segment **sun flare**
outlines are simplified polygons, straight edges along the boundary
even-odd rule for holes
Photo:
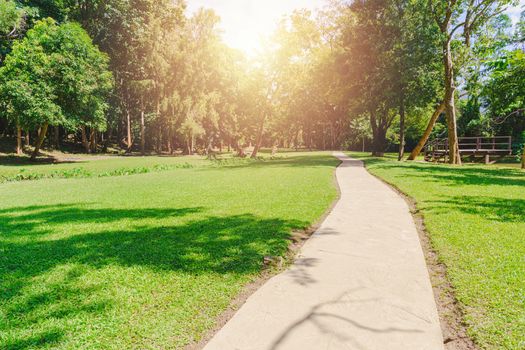
[[[256,0],[188,0],[188,10],[190,14],[202,7],[213,9],[221,18],[220,28],[223,32],[223,36],[226,43],[230,46],[240,50],[249,56],[253,57],[261,50],[264,40],[274,31],[279,20],[284,16],[297,9],[305,9],[314,10],[323,6],[325,0],[268,0],[264,1]]]

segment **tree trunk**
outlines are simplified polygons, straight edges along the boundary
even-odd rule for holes
[[[25,144],[28,148],[30,145],[30,131],[28,130],[26,130],[25,135]]]
[[[158,127],[157,148],[157,153],[160,154],[162,153],[162,148],[163,144],[162,137],[163,139],[162,130],[162,123],[160,107],[160,93],[158,90],[157,94],[156,105],[156,114],[158,122]]]
[[[18,123],[16,127],[17,131],[17,140],[16,153],[17,155],[21,155],[22,153],[22,130],[19,124]]]
[[[102,133],[102,139],[101,141],[103,145],[103,153],[107,153],[108,148],[111,137],[111,134],[112,130],[109,126],[105,136]]]
[[[252,160],[253,159],[256,158],[259,151],[261,147],[262,143],[263,136],[264,130],[264,126],[266,118],[264,115],[259,126],[258,134],[256,143],[253,151],[251,155]]]
[[[90,129],[90,134],[89,149],[91,153],[96,153],[96,147],[97,149],[96,142],[96,130],[93,128]]]
[[[415,160],[419,155],[422,149],[423,149],[429,138],[436,122],[440,115],[444,112],[445,108],[445,103],[443,100],[440,104],[435,111],[432,116],[424,133],[422,137],[416,146],[413,150],[408,159],[409,160]]]
[[[331,142],[331,150],[334,150],[335,148],[335,136],[334,127],[332,123],[330,123]]]
[[[521,168],[524,169],[525,169],[525,143],[522,151],[522,153]]]
[[[378,157],[383,157],[386,147],[386,130],[380,127],[378,128],[377,128],[374,136],[373,145],[374,143],[373,151],[372,155]]]
[[[213,150],[213,138],[210,138],[208,141],[207,150],[206,148],[206,153],[209,157],[210,154],[212,154]]]
[[[187,155],[193,155],[194,143],[194,141],[193,132],[189,131],[187,137]]]
[[[237,152],[237,156],[241,158],[245,158],[246,156],[246,155],[243,148],[239,142],[240,141],[236,140],[234,145],[235,149]]]
[[[35,148],[32,154],[31,159],[31,160],[35,160],[39,153],[41,147],[45,138],[48,128],[48,123],[44,123],[40,130]]]
[[[370,112],[370,122],[373,134],[372,146],[372,156],[383,157],[386,146],[386,128],[383,128],[380,122],[378,122],[376,116],[374,112]]]
[[[158,128],[157,146],[157,153],[160,154],[162,153],[163,144],[163,140],[162,125],[163,124],[159,123]]]
[[[400,143],[398,155],[398,161],[402,160],[404,156],[405,140],[405,110],[404,97],[402,96],[401,98],[399,110],[400,116],[400,133],[399,137],[400,139]]]
[[[144,157],[145,153],[145,142],[146,138],[145,133],[145,118],[144,111],[142,108],[141,113],[141,141],[140,145],[141,149],[141,153]]]
[[[325,150],[326,150],[326,127],[324,124],[323,126],[322,143],[322,149]]]
[[[127,130],[127,142],[126,140],[127,151],[128,153],[131,152],[132,146],[131,126],[131,119],[130,112],[131,111],[127,110],[127,121],[126,119],[127,125],[126,124]]]
[[[445,82],[445,109],[447,117],[448,142],[449,148],[449,163],[461,165],[461,158],[459,153],[459,149],[457,131],[457,123],[455,105],[455,86],[453,72],[453,66],[451,50],[450,40],[447,40],[443,48],[444,52]]]
[[[53,132],[54,138],[54,146],[56,150],[60,149],[60,131],[59,126],[55,126],[54,129],[54,134]]]
[[[173,137],[172,126],[171,123],[168,127],[167,134],[168,132],[167,141],[167,149],[169,154],[172,155],[173,155],[174,151],[173,146]]]
[[[208,139],[208,144],[206,150],[206,154],[207,158],[211,159],[212,158],[216,158],[216,156],[213,151],[213,142],[214,144],[213,136]]]
[[[81,130],[82,144],[86,153],[90,153],[90,148],[87,137],[86,128],[83,124],[81,127]]]
[[[186,153],[187,155],[191,155],[191,149],[190,140],[188,137],[186,144]]]

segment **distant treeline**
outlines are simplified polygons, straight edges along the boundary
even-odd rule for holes
[[[513,1],[484,1],[480,7],[475,0],[331,1],[320,13],[299,10],[282,19],[259,58],[252,60],[223,43],[218,26],[221,20],[213,11],[204,9],[188,15],[184,1],[160,0],[66,0],[57,1],[0,0],[0,135],[12,142],[12,152],[33,151],[36,156],[40,147],[71,147],[88,152],[101,152],[113,147],[130,152],[187,153],[231,150],[243,157],[248,146],[255,157],[261,146],[272,147],[331,149],[342,148],[365,149],[379,155],[388,150],[413,149],[422,138],[448,137],[450,149],[457,149],[457,136],[512,135],[517,153],[521,152],[525,127],[525,15],[515,24],[504,11]],[[453,155],[450,162],[460,162]]]

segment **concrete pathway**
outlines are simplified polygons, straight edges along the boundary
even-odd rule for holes
[[[337,157],[343,161],[336,174],[341,191],[341,199],[319,229],[303,247],[296,261],[290,269],[274,277],[252,295],[235,315],[206,346],[205,350],[315,350],[338,349],[417,350],[443,350],[443,341],[434,298],[417,232],[407,205],[399,195],[367,172],[361,163],[337,152]]]

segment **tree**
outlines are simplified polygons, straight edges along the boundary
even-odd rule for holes
[[[200,9],[188,22],[184,32],[186,36],[183,41],[182,53],[185,57],[178,75],[183,82],[176,89],[185,102],[184,113],[185,118],[181,121],[187,145],[186,150],[189,155],[193,153],[196,140],[201,139],[202,148],[209,154],[219,131],[217,105],[221,92],[225,90],[223,83],[225,69],[234,70],[234,66],[226,66],[225,58],[228,52],[220,37],[217,26],[219,22],[219,18],[213,11]]]
[[[373,154],[378,155],[399,144],[399,159],[403,158],[405,140],[414,145],[415,135],[422,133],[426,114],[434,107],[438,107],[411,158],[423,148],[443,111],[448,112],[449,135],[453,140],[459,134],[510,130],[515,137],[522,131],[518,112],[498,124],[502,111],[496,111],[496,85],[486,90],[487,81],[495,82],[495,71],[487,68],[486,60],[499,61],[508,45],[523,45],[523,27],[522,22],[513,37],[497,34],[508,30],[503,17],[497,14],[512,0],[364,0],[360,1],[334,0],[317,16],[305,10],[295,12],[282,20],[260,59],[250,63],[240,52],[228,47],[222,40],[218,26],[220,19],[212,10],[201,9],[189,16],[184,14],[185,5],[182,0],[0,0],[0,55],[8,54],[13,43],[26,34],[25,30],[34,26],[44,32],[38,40],[32,34],[19,42],[31,41],[33,48],[27,44],[12,55],[11,62],[2,72],[2,113],[10,118],[0,120],[1,133],[12,137],[15,124],[20,151],[22,130],[45,130],[44,125],[70,130],[81,136],[86,153],[95,151],[97,138],[118,143],[130,153],[138,139],[142,155],[151,150],[173,153],[177,147],[190,154],[197,150],[213,154],[213,149],[227,146],[243,157],[245,145],[254,145],[253,158],[263,146],[302,147],[328,149],[343,147],[362,147],[364,132],[371,131]],[[90,41],[69,24],[70,20],[77,21],[109,58],[84,48]],[[38,20],[47,15],[58,21],[44,31]],[[41,59],[32,67],[21,59],[25,54]],[[112,84],[108,68],[115,74],[114,93],[109,94]],[[462,87],[461,98],[457,103],[456,84]],[[453,113],[457,104],[461,113],[457,118]],[[364,120],[370,125],[362,128]]]
[[[203,97],[197,101],[193,101],[188,98],[185,102],[187,111],[185,120],[183,121],[179,130],[185,140],[186,144],[186,155],[193,155],[195,150],[195,139],[202,135],[204,133],[204,129],[201,125],[201,121],[203,116],[206,112],[206,102]]]
[[[273,84],[270,99],[267,104],[272,114],[269,133],[273,138],[272,142],[281,144],[285,147],[299,147],[302,142],[309,148],[316,147],[324,149],[333,149],[342,146],[346,127],[347,111],[339,86],[340,82],[334,52],[340,48],[333,44],[333,28],[330,28],[332,12],[325,13],[317,19],[308,11],[296,11],[282,21],[271,41],[273,51],[268,56],[267,63],[268,77],[273,77],[269,84]]]
[[[513,51],[507,52],[506,56],[494,61],[488,63],[490,70],[489,80],[484,89],[482,97],[486,102],[492,115],[496,117],[494,122],[501,124],[511,118],[525,118],[525,78],[525,54],[522,50],[518,49]],[[525,140],[522,140],[524,144],[524,148],[522,151],[522,168],[525,168]],[[522,135],[514,135],[516,136],[523,137]]]
[[[9,51],[13,40],[17,38],[24,28],[24,16],[26,11],[18,6],[16,2],[11,0],[0,0],[0,65],[2,65],[5,56]]]
[[[434,24],[428,23],[425,13],[425,1],[413,1],[397,0],[391,7],[389,19],[392,25],[396,38],[390,59],[395,62],[395,73],[397,77],[397,87],[394,91],[398,100],[399,120],[399,145],[398,160],[403,160],[406,140],[407,115],[423,108],[434,102],[435,97],[442,85],[442,80],[439,73],[439,60],[436,54],[435,46],[439,39]]]
[[[5,54],[7,54],[12,39],[15,38],[17,33],[21,28],[23,21],[23,10],[19,9],[14,1],[8,0],[0,0],[0,65],[2,64]],[[22,154],[22,133],[20,124],[17,122],[16,127],[17,138],[16,153],[18,154]],[[0,101],[0,105],[2,105],[4,101]],[[3,109],[6,111],[7,107]]]
[[[69,14],[73,6],[79,5],[83,2],[87,2],[86,0],[82,0],[78,1],[74,0],[16,0],[20,5],[32,10],[30,14],[31,20],[37,21],[43,19],[48,18],[52,18],[60,23],[64,22]],[[94,0],[95,3],[99,0]]]
[[[146,136],[156,137],[159,142],[161,138],[159,132],[153,135],[154,128],[153,124],[157,123],[157,131],[162,130],[163,112],[162,107],[170,105],[165,100],[173,96],[174,66],[180,62],[174,56],[180,44],[177,37],[181,34],[185,19],[183,15],[183,5],[182,1],[160,0],[114,0],[108,1],[92,0],[68,1],[67,12],[69,17],[80,22],[103,52],[107,53],[110,58],[110,68],[115,78],[115,93],[111,108],[116,119],[113,123],[117,127],[120,139],[127,151],[131,151],[134,139],[133,128],[134,118],[140,117],[141,141],[146,148]]]
[[[374,155],[382,156],[386,149],[389,131],[399,117],[400,130],[399,141],[399,160],[403,157],[405,138],[406,115],[414,109],[428,105],[433,99],[440,81],[436,76],[436,64],[434,44],[437,38],[434,28],[426,22],[422,11],[424,7],[422,1],[384,1],[368,0],[350,3],[346,9],[346,13],[341,16],[341,37],[343,50],[338,60],[346,85],[346,94],[349,105],[349,112],[354,116],[366,116],[370,122],[373,138],[372,146]]]
[[[25,129],[40,129],[31,159],[36,158],[46,135],[49,125],[62,126],[71,129],[84,125],[100,129],[105,127],[106,98],[112,86],[112,74],[107,70],[108,60],[92,43],[88,35],[77,23],[65,23],[59,26],[52,18],[37,22],[25,38],[14,45],[12,51],[6,58],[4,67],[0,68],[0,87],[5,98],[9,116]]]
[[[444,102],[447,119],[449,158],[450,164],[461,164],[461,158],[459,152],[455,98],[456,86],[454,71],[461,67],[455,67],[455,62],[452,49],[453,43],[457,51],[467,55],[471,42],[471,37],[474,31],[485,25],[487,21],[504,11],[507,5],[514,1],[508,0],[430,0],[428,3],[428,10],[430,14],[439,28],[441,35],[441,40],[444,80]],[[461,40],[455,40],[460,33],[462,37]]]
[[[17,5],[14,1],[10,0],[0,0],[0,35],[5,37],[9,37],[15,34],[20,27],[23,17],[23,12]]]

